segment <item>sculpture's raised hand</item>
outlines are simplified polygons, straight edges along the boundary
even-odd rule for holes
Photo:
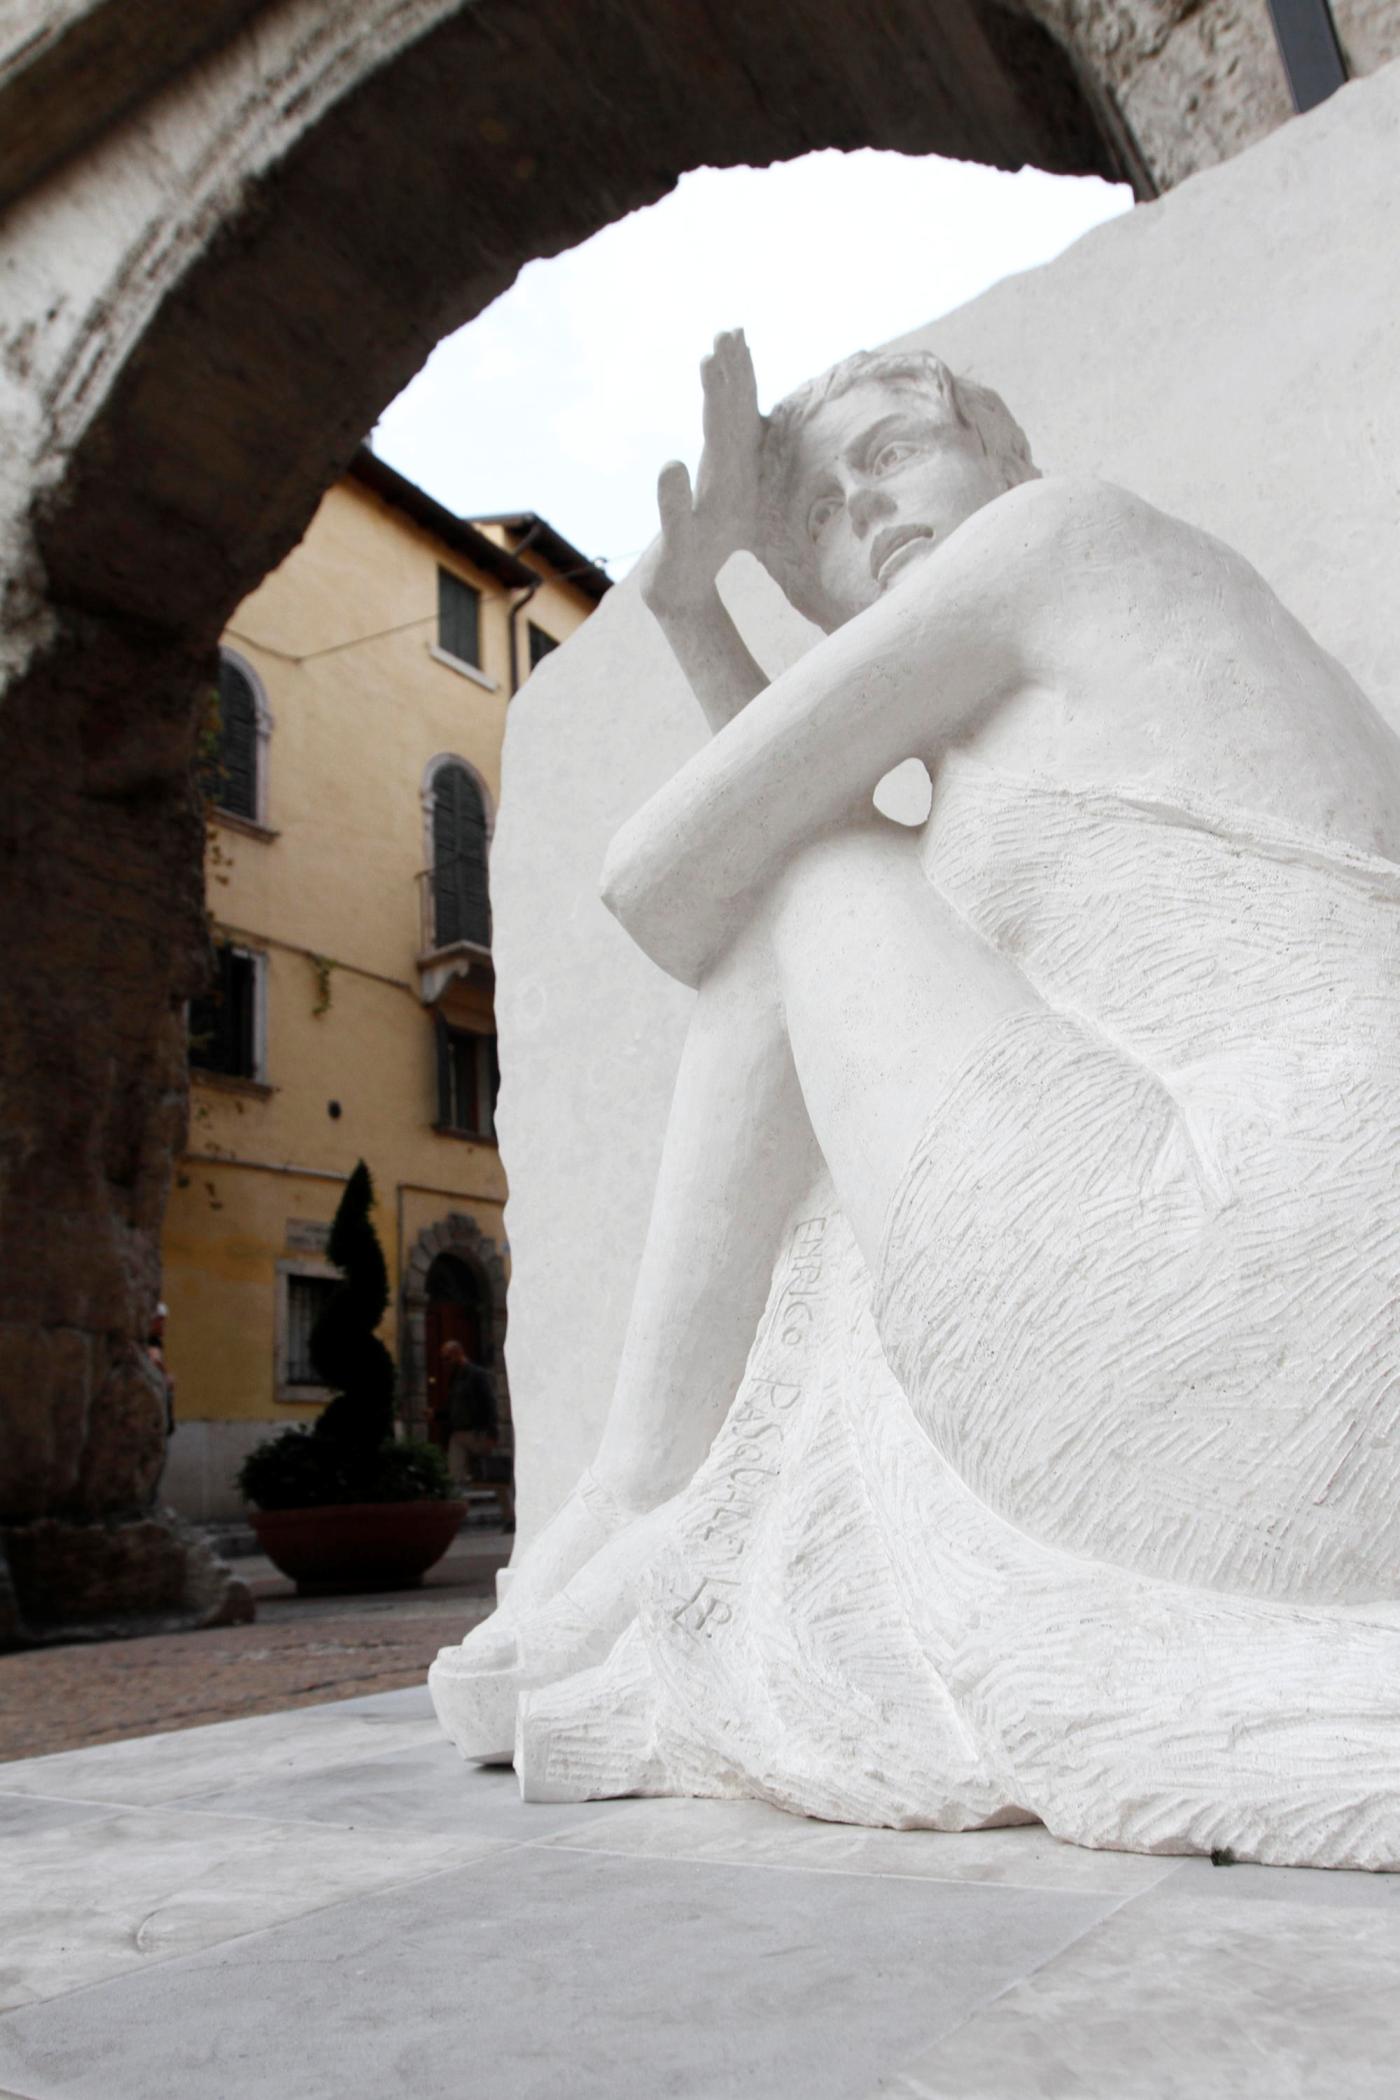
[[[713,352],[701,362],[704,445],[694,491],[685,465],[675,460],[662,469],[657,488],[662,534],[644,561],[640,582],[644,601],[665,627],[674,620],[689,621],[710,611],[717,576],[732,553],[754,546],[757,517],[759,451],[762,429],[752,362],[742,329],[716,335]]]

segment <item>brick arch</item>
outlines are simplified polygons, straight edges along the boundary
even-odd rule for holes
[[[510,1401],[504,1351],[507,1320],[507,1276],[505,1259],[498,1244],[466,1213],[454,1211],[420,1231],[409,1253],[402,1278],[399,1337],[399,1386],[401,1407],[411,1434],[422,1434],[427,1414],[426,1316],[429,1301],[428,1280],[433,1263],[441,1253],[457,1256],[482,1279],[490,1310],[491,1374],[495,1383],[499,1416],[506,1448],[512,1448]]]

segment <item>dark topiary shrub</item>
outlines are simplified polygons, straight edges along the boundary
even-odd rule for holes
[[[240,1468],[237,1482],[246,1499],[267,1511],[362,1503],[447,1499],[454,1493],[442,1454],[434,1445],[394,1440],[395,1367],[388,1350],[375,1332],[388,1306],[388,1270],[370,1216],[375,1196],[368,1168],[360,1161],[347,1184],[331,1228],[327,1255],[343,1276],[312,1331],[309,1348],[314,1365],[335,1394],[311,1428],[288,1427],[253,1451]]]
[[[266,1511],[361,1503],[449,1499],[454,1492],[442,1453],[428,1443],[388,1441],[372,1454],[369,1463],[351,1462],[344,1446],[303,1427],[289,1427],[253,1451],[239,1470],[238,1485],[246,1499]]]
[[[395,1369],[392,1358],[376,1332],[388,1306],[388,1276],[383,1254],[370,1215],[375,1198],[368,1167],[360,1160],[346,1186],[330,1231],[327,1256],[343,1277],[316,1322],[310,1337],[310,1356],[319,1374],[336,1395],[319,1416],[313,1434],[344,1446],[363,1458],[372,1454],[393,1434]]]

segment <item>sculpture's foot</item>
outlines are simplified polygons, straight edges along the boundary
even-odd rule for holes
[[[603,1664],[526,1693],[519,1701],[514,1763],[525,1802],[569,1802],[673,1791],[666,1768],[655,1747],[655,1680],[636,1624],[621,1637]]]
[[[457,1648],[443,1648],[430,1668],[428,1682],[440,1725],[464,1758],[483,1763],[511,1763],[513,1755],[517,1704],[522,1688],[518,1649],[508,1632],[478,1643],[475,1634],[491,1635],[496,1632],[494,1621],[488,1621]]]
[[[429,1673],[429,1684],[441,1725],[464,1757],[482,1762],[511,1763],[515,1752],[517,1704],[526,1692],[603,1661],[634,1612],[637,1576],[650,1559],[660,1528],[660,1511],[641,1514],[628,1510],[589,1472],[526,1556],[505,1604],[457,1647],[441,1650]]]

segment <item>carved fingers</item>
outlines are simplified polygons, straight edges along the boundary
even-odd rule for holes
[[[704,445],[697,483],[696,506],[724,513],[742,535],[733,539],[734,546],[750,544],[757,493],[758,462],[761,429],[753,364],[742,329],[717,334],[713,350],[701,363]]]
[[[693,503],[691,483],[688,469],[682,461],[672,460],[663,467],[658,478],[657,501],[663,537],[681,544],[693,520]]]
[[[701,366],[704,444],[694,487],[683,463],[673,461],[663,468],[657,483],[661,536],[643,564],[641,583],[645,602],[662,621],[709,616],[714,608],[714,585],[731,554],[753,545],[756,537],[759,451],[762,431],[752,361],[742,331],[720,332]]]

